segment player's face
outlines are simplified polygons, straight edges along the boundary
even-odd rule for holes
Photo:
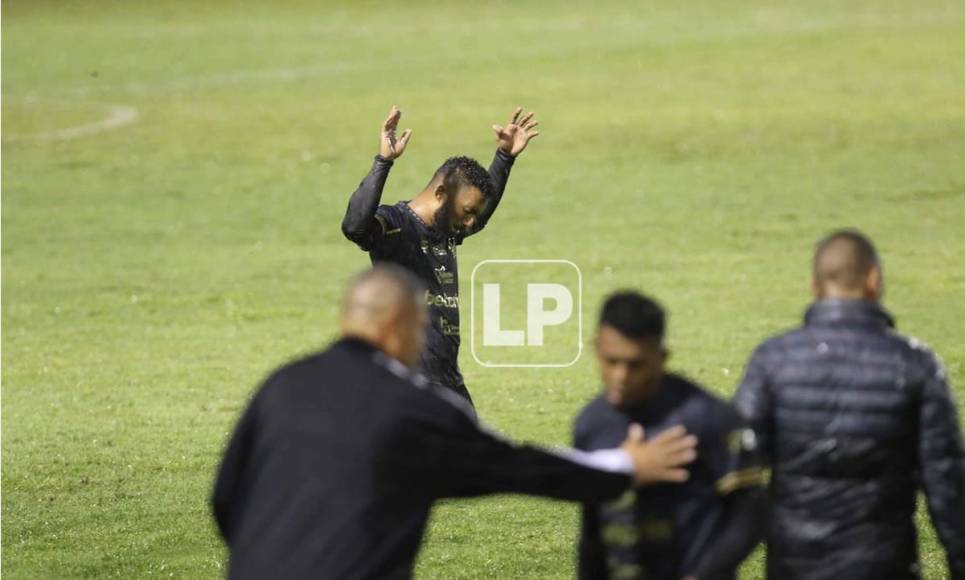
[[[656,339],[635,339],[624,336],[614,328],[605,325],[600,327],[596,340],[596,352],[602,378],[605,386],[604,397],[612,405],[619,408],[630,406],[645,401],[655,394],[662,380],[667,352]]]
[[[484,204],[484,198],[482,192],[475,186],[463,186],[453,195],[448,195],[437,213],[435,222],[440,230],[454,234],[463,233],[473,226]]]

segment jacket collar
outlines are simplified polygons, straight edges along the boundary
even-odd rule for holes
[[[397,359],[391,357],[367,340],[353,336],[341,337],[331,347],[341,349],[364,356],[398,376],[414,382],[420,386],[424,383],[424,378]]]
[[[809,326],[851,325],[866,326],[874,326],[883,328],[893,328],[895,324],[894,318],[881,306],[875,302],[864,300],[834,299],[826,299],[813,302],[805,314],[805,324]]]
[[[378,348],[373,344],[366,340],[355,336],[343,336],[336,341],[332,346],[366,354],[371,354],[377,352]]]

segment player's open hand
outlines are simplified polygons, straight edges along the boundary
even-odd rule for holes
[[[639,486],[668,482],[683,482],[689,478],[689,473],[683,466],[693,461],[696,457],[697,438],[692,435],[688,435],[683,426],[674,426],[664,431],[649,441],[645,440],[643,428],[635,423],[630,428],[627,438],[620,447],[632,457],[634,464],[634,483]]]
[[[396,131],[401,116],[401,112],[397,106],[393,106],[390,111],[388,116],[382,126],[380,144],[379,155],[388,160],[393,160],[401,156],[405,149],[411,135],[411,129],[404,130],[399,138],[396,137]]]
[[[535,138],[539,133],[536,129],[539,123],[533,118],[535,113],[531,112],[524,113],[523,107],[517,107],[514,112],[508,124],[504,126],[496,125],[492,127],[498,139],[498,148],[509,155],[517,156],[525,149],[531,139]]]

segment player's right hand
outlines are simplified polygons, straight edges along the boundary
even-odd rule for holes
[[[393,105],[388,116],[382,125],[380,142],[379,155],[383,158],[389,160],[393,160],[401,156],[405,149],[411,135],[411,129],[405,129],[397,140],[396,135],[396,131],[401,116],[401,112],[398,107]]]
[[[688,435],[684,427],[678,425],[665,430],[650,440],[645,440],[643,427],[634,423],[630,428],[627,438],[620,447],[631,456],[634,464],[634,483],[638,486],[650,485],[666,482],[685,482],[689,477],[689,471],[683,467],[696,459],[697,437]]]

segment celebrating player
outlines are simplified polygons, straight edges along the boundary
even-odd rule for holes
[[[380,148],[372,168],[351,197],[342,225],[344,235],[370,254],[372,262],[389,262],[397,264],[412,272],[426,284],[430,318],[426,344],[418,369],[431,383],[450,389],[472,402],[458,366],[459,332],[459,294],[456,247],[468,236],[478,233],[485,227],[500,201],[515,159],[538,134],[533,113],[517,108],[505,126],[493,125],[498,141],[497,151],[488,172],[476,160],[460,156],[447,159],[433,176],[423,191],[410,201],[402,201],[393,205],[380,205],[383,188],[394,160],[404,153],[412,132],[408,128],[397,137],[396,132],[402,112],[394,105],[382,126]]]

